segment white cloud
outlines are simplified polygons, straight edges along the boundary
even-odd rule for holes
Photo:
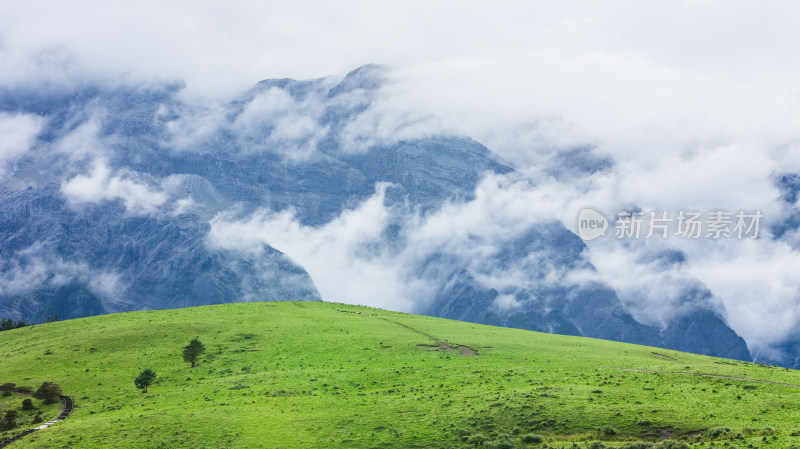
[[[247,129],[274,122],[276,117],[293,111],[296,107],[295,102],[291,95],[283,89],[275,87],[271,87],[264,92],[256,96],[247,104],[242,112],[237,118],[237,122],[239,122],[241,127]]]
[[[42,128],[44,120],[38,116],[26,114],[11,114],[0,112],[0,162],[13,160],[23,155],[31,148]]]
[[[229,127],[237,137],[242,152],[247,153],[271,151],[280,155],[290,162],[296,162],[306,160],[316,152],[317,143],[327,135],[329,128],[318,123],[324,109],[323,91],[313,92],[301,101],[297,101],[284,89],[272,87],[257,95],[249,102]]]
[[[262,211],[242,220],[222,213],[212,220],[207,242],[211,247],[238,250],[244,252],[261,252],[261,244],[267,244],[285,253],[308,271],[325,300],[377,306],[398,310],[411,310],[416,302],[415,296],[427,287],[422,283],[408,280],[402,262],[392,260],[370,250],[370,245],[378,243],[390,213],[384,207],[385,190],[390,187],[385,184],[379,184],[374,195],[355,209],[343,212],[339,217],[318,228],[301,225],[290,211],[275,214],[268,211]]]
[[[512,295],[498,295],[495,299],[492,305],[500,312],[505,312],[513,310],[517,310],[522,308],[522,304]]]
[[[190,211],[194,208],[196,204],[192,197],[188,196],[175,201],[175,205],[172,214],[178,216],[176,215],[181,215],[186,213]]]
[[[779,343],[789,336],[796,336],[800,318],[800,294],[795,267],[800,266],[800,253],[779,241],[746,239],[720,242],[703,251],[693,247],[690,256],[698,261],[688,267],[690,273],[707,284],[712,291],[724,300],[731,325],[743,336],[755,354],[767,346]]]
[[[166,129],[170,137],[161,143],[177,151],[198,151],[198,146],[209,141],[225,125],[228,111],[217,102],[213,101],[195,101],[175,111],[171,110],[162,104],[156,116],[160,118],[171,113],[179,115],[166,123]]]
[[[225,131],[235,138],[236,151],[245,154],[271,152],[280,156],[287,162],[294,163],[304,161],[315,155],[318,143],[328,135],[329,127],[319,123],[327,105],[332,103],[325,96],[332,83],[323,81],[314,92],[309,92],[301,99],[296,99],[287,91],[278,87],[271,87],[256,94],[243,105],[232,104],[225,101],[193,98],[185,103],[168,107],[162,105],[157,114],[159,119],[167,117],[166,128],[169,136],[160,143],[176,151],[196,151],[208,148],[208,143]]]
[[[98,136],[102,128],[101,119],[102,113],[99,112],[91,115],[89,119],[81,123],[71,130],[59,140],[56,146],[56,150],[65,155],[71,160],[80,161],[87,158],[99,157],[109,153],[108,145]]]
[[[101,201],[121,199],[126,207],[126,211],[133,214],[143,214],[152,213],[168,199],[163,192],[152,189],[147,185],[135,179],[132,174],[124,171],[114,176],[106,161],[99,159],[94,161],[93,167],[90,175],[79,175],[72,178],[63,184],[61,190],[71,204],[75,206],[84,203],[96,203]]]

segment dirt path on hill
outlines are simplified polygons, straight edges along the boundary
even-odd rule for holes
[[[418,334],[422,335],[435,342],[439,349],[449,352],[456,352],[460,355],[470,357],[477,356],[478,354],[477,350],[464,345],[452,345],[433,336],[413,328],[403,323],[385,318],[379,317],[381,319],[398,325]],[[427,345],[419,345],[422,346],[429,346]]]
[[[10,438],[0,442],[0,449],[36,431],[43,430],[56,423],[64,420],[72,413],[74,406],[73,400],[68,396],[62,396],[61,397],[63,404],[62,412],[56,418],[41,425],[35,428],[30,428]]]
[[[633,372],[653,373],[662,374],[677,375],[696,376],[714,378],[737,380],[785,386],[800,388],[800,385],[788,383],[773,381],[741,377],[700,373],[678,372],[668,372],[652,370],[628,368],[623,368],[606,366],[602,366],[599,368],[612,369]]]

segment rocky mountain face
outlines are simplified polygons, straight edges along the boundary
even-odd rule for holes
[[[131,310],[158,309],[250,300],[348,300],[322,297],[307,269],[271,245],[269,237],[257,244],[230,244],[209,238],[212,225],[217,217],[245,220],[259,212],[291,212],[299,227],[319,228],[374,197],[380,185],[388,186],[381,202],[389,217],[379,238],[354,252],[396,258],[409,282],[425,283],[429,295],[414,306],[417,313],[468,321],[652,345],[743,360],[752,359],[743,339],[726,325],[723,311],[704,303],[705,290],[694,291],[696,305],[662,327],[639,323],[624,306],[613,289],[600,281],[572,280],[563,274],[596,271],[584,256],[585,243],[557,221],[540,221],[495,241],[469,234],[457,245],[427,245],[411,251],[415,223],[451,207],[475,202],[478,185],[487,177],[519,176],[485,147],[469,138],[434,134],[406,139],[381,136],[370,109],[382,80],[379,68],[366,65],[341,80],[266,80],[231,102],[207,104],[182,99],[180,85],[91,86],[35,91],[19,88],[0,91],[0,111],[7,117],[24,115],[41,124],[34,145],[22,155],[4,162],[0,188],[0,316],[37,321],[54,314],[67,318]],[[571,161],[582,161],[589,172],[609,163],[577,148]]]
[[[111,203],[73,210],[54,186],[40,188],[9,192],[3,197],[0,224],[3,240],[0,250],[5,281],[0,299],[0,314],[38,321],[53,315],[68,318],[131,310],[173,308],[261,298],[282,299],[319,300],[319,294],[307,273],[284,255],[270,247],[260,248],[257,254],[245,255],[207,247],[203,241],[210,225],[194,214],[139,216],[127,214],[123,205]]]

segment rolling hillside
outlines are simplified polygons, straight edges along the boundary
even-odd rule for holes
[[[272,302],[217,305],[183,309],[116,314],[44,324],[0,333],[0,381],[35,387],[45,381],[56,381],[75,401],[76,411],[66,420],[8,446],[12,448],[175,448],[546,447],[619,447],[641,440],[650,444],[670,438],[700,447],[721,446],[787,448],[800,445],[800,372],[792,370],[628,344],[480,325],[332,303],[306,302]],[[197,335],[208,349],[194,369],[182,360],[182,348]],[[144,368],[152,368],[159,377],[144,395],[132,381]]]

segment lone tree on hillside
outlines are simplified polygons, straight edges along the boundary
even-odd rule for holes
[[[46,404],[50,404],[55,403],[59,401],[62,394],[61,387],[57,384],[53,382],[43,382],[39,389],[35,392],[33,396],[38,399],[42,399]]]
[[[147,388],[153,383],[157,376],[155,372],[148,368],[144,370],[135,378],[134,382],[137,388],[142,389],[143,393],[147,393]]]
[[[28,411],[30,410],[34,410],[35,408],[34,404],[30,398],[29,398],[22,400],[22,410]]]
[[[196,337],[190,341],[190,343],[184,348],[183,357],[184,362],[190,362],[192,367],[195,367],[196,362],[198,358],[201,354],[205,352],[205,346],[199,341],[199,337]]]

